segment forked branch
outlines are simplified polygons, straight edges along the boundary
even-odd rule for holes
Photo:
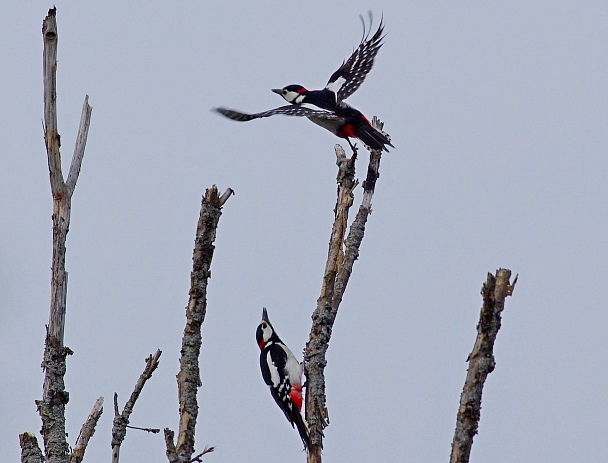
[[[356,217],[351,226],[346,240],[344,240],[346,231],[349,211],[353,203],[353,191],[357,184],[355,177],[355,163],[357,152],[350,158],[346,158],[344,151],[340,146],[336,145],[337,164],[339,168],[337,179],[338,189],[334,223],[332,230],[321,292],[312,318],[313,324],[304,354],[307,387],[306,392],[306,417],[309,428],[310,440],[307,456],[309,463],[318,463],[322,462],[323,430],[329,423],[329,416],[326,405],[325,381],[324,370],[326,363],[326,354],[336,316],[352,271],[354,261],[358,258],[359,250],[364,234],[366,222],[371,211],[371,201],[379,174],[379,166],[382,152],[378,150],[370,150],[370,159],[365,180],[363,184],[363,199]],[[373,125],[381,131],[383,124],[374,117]]]
[[[115,416],[113,421],[112,436],[112,463],[119,463],[120,447],[126,436],[126,430],[129,424],[129,419],[135,404],[147,380],[151,378],[153,373],[157,368],[159,364],[159,359],[162,353],[159,349],[155,354],[149,356],[146,360],[146,366],[143,372],[138,379],[131,395],[129,399],[126,403],[121,414],[118,409],[118,398],[116,392],[114,395],[114,402]]]
[[[42,30],[44,46],[43,58],[44,106],[44,133],[53,203],[53,244],[50,315],[45,342],[45,350],[42,365],[45,375],[42,400],[36,402],[43,423],[42,430],[46,459],[48,463],[66,463],[68,459],[68,445],[66,441],[65,422],[65,407],[70,397],[65,389],[64,378],[66,367],[66,357],[72,353],[70,349],[64,346],[64,334],[68,275],[65,269],[66,241],[70,220],[71,199],[77,180],[84,152],[90,119],[91,109],[86,96],[67,186],[64,181],[62,172],[60,150],[60,138],[57,127],[56,80],[58,38],[55,8],[52,8],[44,20]],[[77,450],[83,453],[87,443],[82,440]]]

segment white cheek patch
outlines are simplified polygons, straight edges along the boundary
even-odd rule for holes
[[[328,83],[328,84],[325,89],[332,91],[333,93],[337,93],[339,91],[346,81],[345,77],[340,77],[333,82]]]
[[[292,91],[287,91],[283,96],[285,100],[291,103],[295,101],[297,102],[297,99],[302,96],[296,92]]]

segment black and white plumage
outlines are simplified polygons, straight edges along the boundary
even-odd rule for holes
[[[263,379],[270,389],[272,397],[281,409],[292,426],[297,428],[305,447],[309,446],[309,439],[307,427],[301,414],[301,409],[303,400],[302,391],[302,379],[303,367],[297,360],[289,348],[282,342],[269,321],[266,309],[264,307],[261,321],[256,329],[256,340],[261,350],[260,357],[260,365]]]
[[[346,99],[360,87],[373,66],[374,60],[379,50],[383,44],[382,40],[384,39],[383,33],[384,29],[383,22],[383,18],[381,18],[379,26],[373,36],[369,37],[369,30],[366,34],[365,22],[361,16],[364,30],[362,39],[359,46],[351,55],[330,78],[325,88],[335,93],[337,104]],[[373,20],[371,11],[369,12],[370,26],[370,31]]]
[[[314,109],[302,106],[288,105],[261,112],[252,114],[243,113],[238,111],[220,107],[213,109],[228,118],[237,121],[249,121],[255,119],[273,116],[274,115],[303,116],[307,117],[314,116],[319,118],[339,121],[340,117],[333,113],[328,111]]]

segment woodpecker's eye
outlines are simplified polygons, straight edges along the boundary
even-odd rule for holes
[[[261,325],[263,330],[264,329],[267,327],[266,323],[262,323]]]
[[[283,95],[286,95],[287,94],[287,90],[285,89],[283,89],[282,92]]]

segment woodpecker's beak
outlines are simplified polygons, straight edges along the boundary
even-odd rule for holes
[[[272,89],[271,88],[272,92],[277,93],[277,94],[282,95],[282,89]]]
[[[267,312],[265,306],[263,309],[262,320],[267,322],[270,323],[268,317]]]

